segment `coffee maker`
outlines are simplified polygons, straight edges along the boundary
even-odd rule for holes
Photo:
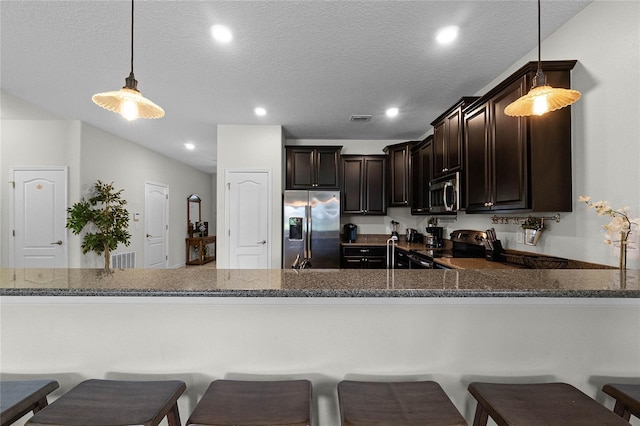
[[[442,248],[444,243],[443,238],[443,228],[435,226],[429,226],[425,228],[427,234],[425,240],[427,248]]]
[[[348,223],[343,226],[343,241],[351,243],[356,242],[357,238],[357,225],[350,223]]]

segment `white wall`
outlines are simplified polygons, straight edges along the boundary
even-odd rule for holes
[[[640,321],[640,307],[637,300],[623,299],[472,298],[438,299],[307,299],[159,298],[57,297],[47,298],[3,297],[0,313],[0,362],[4,379],[51,378],[58,380],[62,388],[55,397],[87,378],[136,379],[181,379],[187,383],[187,391],[178,404],[183,425],[210,382],[220,378],[253,379],[306,378],[313,382],[314,426],[339,426],[336,386],[341,379],[384,380],[436,380],[471,425],[476,404],[466,389],[471,381],[561,381],[570,383],[611,409],[614,402],[600,391],[603,383],[636,381],[640,375],[640,335],[628,330]],[[26,330],[39,330],[37,338]]]
[[[144,267],[144,185],[146,181],[169,185],[170,204],[169,221],[169,267],[184,266],[187,197],[192,193],[199,193],[203,200],[202,210],[203,220],[209,220],[215,230],[214,176],[202,172],[143,147],[77,120],[61,120],[49,113],[6,93],[2,93],[2,109],[0,157],[1,174],[4,182],[9,181],[9,167],[14,166],[69,166],[69,190],[68,201],[70,205],[80,200],[97,179],[114,183],[116,188],[124,189],[123,196],[128,202],[127,207],[129,213],[141,212],[141,220],[137,224],[130,219],[131,243],[129,247],[120,246],[116,252],[133,251],[138,252],[137,267]],[[2,242],[0,266],[8,267],[10,246],[9,219],[9,200],[12,192],[2,184],[0,238]],[[70,267],[102,267],[103,261],[92,253],[81,255],[81,237],[68,232]]]
[[[187,199],[190,194],[198,193],[202,200],[201,208],[203,221],[213,222],[212,208],[214,204],[212,196],[212,179],[211,175],[191,167],[87,124],[82,125],[82,154],[81,171],[83,190],[99,179],[105,182],[114,182],[116,189],[124,189],[123,198],[127,200],[127,208],[130,214],[140,213],[140,221],[136,223],[130,219],[131,244],[127,247],[120,246],[116,252],[136,251],[139,256],[143,255],[146,238],[144,226],[145,220],[145,182],[164,184],[169,188],[169,267],[183,266],[185,262],[185,244],[184,240],[187,235]],[[87,265],[92,257],[86,254],[83,261],[83,266],[100,267],[102,258],[93,257],[95,264]],[[144,267],[143,257],[139,257],[137,266]]]
[[[282,127],[278,125],[219,125],[217,135],[217,171],[219,179],[217,179],[217,203],[218,219],[217,226],[218,232],[217,241],[218,245],[217,262],[218,268],[227,268],[229,264],[228,253],[227,224],[225,198],[226,172],[233,170],[271,170],[272,182],[272,196],[271,200],[272,210],[272,223],[270,240],[271,258],[271,267],[277,269],[281,267],[282,243],[282,207],[283,169],[284,160],[283,147],[284,140]]]
[[[68,200],[76,200],[80,193],[80,144],[81,122],[74,120],[62,120],[47,111],[34,106],[1,91],[0,128],[0,168],[2,180],[0,187],[0,217],[0,267],[9,267],[9,252],[12,248],[12,240],[9,225],[9,213],[12,191],[8,183],[12,178],[10,174],[10,167],[33,166],[68,166]],[[79,264],[81,250],[69,251],[69,264]],[[69,233],[69,245],[80,244],[79,239]]]

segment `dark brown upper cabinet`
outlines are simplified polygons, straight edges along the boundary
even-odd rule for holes
[[[431,123],[434,129],[433,152],[434,150],[433,160],[434,164],[433,169],[433,177],[437,178],[463,169],[464,159],[463,148],[464,144],[462,118],[462,110],[467,106],[478,99],[478,97],[463,97]]]
[[[465,146],[465,176],[466,212],[521,211],[556,212],[572,211],[571,119],[571,108],[567,107],[538,116],[528,117],[509,117],[504,114],[505,107],[529,91],[537,68],[537,62],[530,62],[517,71],[464,110],[463,115]],[[549,84],[554,87],[570,88],[570,71],[577,61],[543,61],[542,67]]]
[[[389,156],[389,176],[388,180],[389,190],[389,207],[408,207],[410,204],[411,180],[410,170],[411,156],[411,148],[420,143],[419,141],[410,141],[388,146],[382,150]]]
[[[341,160],[342,168],[341,208],[343,214],[376,215],[386,215],[386,191],[387,155],[343,155]]]
[[[339,189],[340,185],[340,153],[343,146],[286,146],[286,189]]]
[[[432,178],[433,136],[428,136],[424,141],[412,148],[410,165],[411,185],[410,203],[412,215],[421,215],[429,213],[429,183]]]

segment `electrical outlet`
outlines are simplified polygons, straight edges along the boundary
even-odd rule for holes
[[[516,243],[518,243],[523,244],[524,242],[523,237],[524,239],[522,232],[517,232],[516,235]]]

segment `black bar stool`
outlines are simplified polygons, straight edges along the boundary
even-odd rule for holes
[[[273,381],[251,381],[217,380],[212,382],[189,418],[187,424],[226,426],[227,425],[273,425],[306,426],[311,424],[311,410],[312,384],[307,380]]]
[[[500,384],[475,382],[470,384],[468,388],[470,392],[478,402],[473,425],[478,426],[486,426],[489,415],[499,425],[525,425],[529,426],[544,425],[583,426],[587,425],[610,426],[628,426],[628,423],[608,409],[576,388],[566,383],[514,384]]]
[[[632,414],[640,419],[640,385],[628,384],[605,384],[603,387],[603,392],[613,397],[616,401],[614,408],[614,412],[629,422],[631,413]]]
[[[48,405],[47,395],[59,387],[58,381],[50,380],[28,380],[24,381],[0,381],[0,425],[5,426],[10,425],[32,410],[35,413]]]
[[[345,380],[338,383],[338,393],[342,425],[363,425],[367,424],[400,425],[417,424],[421,425],[456,426],[466,426],[467,423],[438,383],[431,381],[401,382],[370,382]]]
[[[88,380],[79,384],[68,392],[34,415],[26,424],[34,425],[100,426],[105,425],[116,426],[133,425],[156,426],[163,418],[167,418],[169,426],[180,426],[180,420],[177,403],[178,399],[186,389],[184,382],[180,381],[129,381],[107,380]]]

